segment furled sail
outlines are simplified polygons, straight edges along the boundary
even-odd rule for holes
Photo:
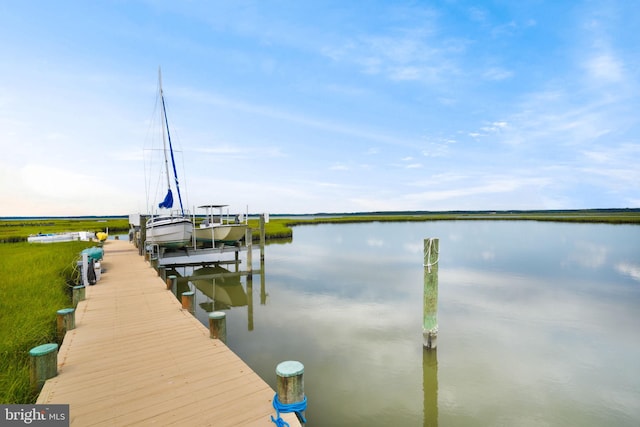
[[[172,208],[173,204],[173,199],[172,190],[168,188],[168,191],[163,201],[159,204],[159,208],[168,208],[166,209]]]

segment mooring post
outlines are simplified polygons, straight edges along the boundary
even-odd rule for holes
[[[252,267],[252,230],[251,228],[247,228],[245,232],[245,243],[247,247],[247,268],[249,272],[249,275],[251,275]]]
[[[55,377],[57,374],[57,362],[58,344],[52,343],[48,343],[33,348],[29,351],[30,359],[30,384],[33,391],[40,391],[47,379]]]
[[[287,405],[295,405],[293,410],[279,409],[280,412],[295,412],[301,422],[305,424],[304,413],[304,409],[306,409],[306,400],[304,390],[304,365],[297,361],[285,361],[278,364],[276,368],[277,381],[276,390],[276,397],[277,401],[274,407],[280,404]]]
[[[86,295],[85,291],[86,289],[84,285],[73,286],[72,300],[73,308],[77,307],[78,303],[81,301],[85,300],[85,295]]]
[[[67,331],[70,330],[75,329],[75,308],[66,308],[57,311],[57,316],[56,320],[57,328],[57,335],[59,340],[62,341]]]
[[[166,280],[166,289],[168,290],[172,290],[174,287],[177,280],[177,276],[175,275],[169,275]]]
[[[159,266],[157,268],[157,275],[163,279],[164,280],[166,280],[165,267]]]
[[[423,306],[424,310],[423,327],[423,344],[426,349],[435,349],[437,345],[438,324],[437,319],[438,291],[438,271],[439,249],[439,238],[429,238],[424,240],[424,302]]]
[[[226,313],[221,311],[213,311],[215,312],[210,312],[208,316],[209,320],[209,324],[210,336],[211,339],[218,339],[224,343],[226,343],[227,338],[226,329]]]
[[[146,261],[149,261],[149,256],[147,252],[145,247],[146,237],[146,231],[147,215],[140,215],[140,227],[138,239],[139,244],[138,245],[138,249],[139,255],[144,255]]]
[[[183,292],[181,295],[182,309],[189,310],[187,311],[193,312],[193,302],[195,293],[192,291],[186,291],[188,292]]]
[[[260,215],[260,260],[263,261],[264,259],[264,252],[266,236],[265,229],[265,224],[269,220],[265,218],[269,215],[264,213]]]

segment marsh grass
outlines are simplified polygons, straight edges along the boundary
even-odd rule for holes
[[[92,231],[94,232],[105,231],[108,227],[110,234],[123,233],[127,233],[129,229],[128,222],[128,218],[114,218],[102,219],[96,218],[86,219],[82,218],[78,219],[66,219],[57,218],[53,219],[37,219],[29,220],[25,219],[15,220],[0,220],[0,243],[10,243],[26,241],[29,235],[41,233],[53,233],[83,231]]]
[[[56,336],[56,311],[71,305],[70,289],[67,282],[70,278],[75,263],[81,250],[95,244],[91,242],[68,242],[51,244],[30,244],[26,243],[0,244],[0,290],[3,294],[0,303],[0,404],[33,403],[38,396],[30,392],[29,377],[29,350],[38,345],[50,342],[58,342]]]

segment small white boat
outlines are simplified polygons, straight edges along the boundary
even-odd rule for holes
[[[164,247],[178,248],[183,247],[191,243],[193,228],[193,224],[189,218],[181,216],[168,216],[158,216],[150,218],[147,222],[146,227],[146,238],[148,242],[157,244]]]
[[[246,230],[248,226],[246,223],[232,222],[228,220],[224,223],[222,209],[228,205],[203,205],[198,208],[204,208],[207,212],[204,220],[194,231],[197,242],[215,245],[219,243],[226,244],[233,244],[242,239],[245,235]],[[216,209],[220,211],[217,220],[214,213]]]
[[[95,233],[86,231],[76,232],[52,233],[41,233],[34,235],[28,236],[27,241],[30,243],[46,243],[65,242],[82,240],[83,241],[87,241],[91,240],[95,238]]]

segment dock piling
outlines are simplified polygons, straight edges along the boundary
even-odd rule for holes
[[[423,344],[426,349],[436,349],[437,345],[438,324],[437,317],[438,295],[438,272],[439,250],[439,238],[429,238],[424,240],[424,292],[423,307],[424,311],[423,322]]]
[[[57,335],[59,340],[62,341],[67,331],[70,330],[75,329],[75,308],[66,308],[57,311],[57,316],[56,320],[57,326]]]
[[[187,311],[193,312],[193,306],[194,306],[193,302],[195,293],[192,291],[182,292],[181,297],[182,309],[189,310]]]
[[[40,391],[47,379],[55,377],[57,374],[57,364],[58,344],[52,343],[48,343],[33,348],[29,351],[30,359],[30,383],[33,391]]]
[[[208,314],[209,322],[210,338],[214,339],[218,339],[226,344],[227,337],[226,328],[226,313],[221,311],[215,311]]]
[[[85,300],[86,293],[85,291],[86,289],[84,285],[73,286],[72,300],[73,308],[77,307],[78,303],[81,301]]]
[[[260,229],[260,260],[264,262],[264,251],[266,238],[265,227],[265,223],[268,222],[268,214],[261,214],[260,217],[259,225]]]
[[[169,275],[166,280],[166,289],[169,290],[176,288],[177,280],[177,276],[173,275]]]
[[[306,408],[306,399],[304,391],[304,366],[301,362],[295,361],[285,361],[278,364],[276,368],[277,381],[276,390],[276,395],[274,398],[274,406],[278,412],[278,417],[280,412],[295,412],[298,418],[301,423],[306,423],[304,412]]]

